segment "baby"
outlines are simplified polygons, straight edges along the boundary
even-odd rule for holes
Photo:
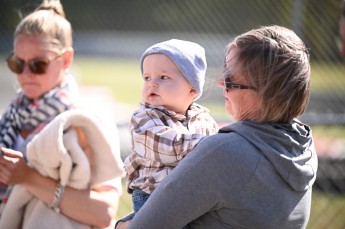
[[[133,114],[130,124],[130,131],[132,138],[132,153],[125,159],[125,169],[128,175],[127,190],[131,193],[134,207],[134,212],[119,221],[127,221],[133,218],[135,213],[141,208],[150,195],[163,179],[170,174],[174,167],[207,135],[215,134],[218,130],[218,125],[210,115],[208,109],[194,102],[201,97],[205,80],[205,74],[207,65],[204,48],[195,43],[182,40],[173,39],[150,46],[142,55],[140,65],[143,79],[142,98],[140,106]]]

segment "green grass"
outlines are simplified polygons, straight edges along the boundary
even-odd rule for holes
[[[81,84],[88,85],[99,85],[109,87],[112,91],[115,98],[119,101],[133,105],[137,105],[140,95],[142,82],[141,78],[141,74],[139,66],[139,60],[119,60],[107,58],[75,58],[73,70],[79,77]],[[311,93],[328,92],[335,92],[344,93],[345,83],[345,76],[344,78],[345,67],[340,63],[316,63],[311,66],[312,71],[311,80],[312,78],[311,89]],[[217,69],[208,69],[206,84],[210,85],[209,90],[207,88],[202,98],[207,97],[202,102],[212,104],[207,99],[208,96],[214,96],[215,93],[221,94],[220,89],[215,89],[212,81],[216,80]],[[214,90],[218,90],[218,92],[214,92]]]
[[[76,74],[79,80],[82,85],[91,85],[104,86],[109,88],[112,92],[115,99],[120,102],[129,104],[135,106],[138,104],[140,98],[142,81],[139,67],[138,62],[133,61],[115,60],[115,59],[76,58],[74,62],[73,70]]]
[[[314,126],[312,130],[313,130],[313,134],[319,136],[325,136],[333,138],[336,138],[345,139],[345,127],[341,125],[337,125],[339,126],[326,127],[322,126]]]
[[[312,198],[312,206],[310,218],[309,223],[307,229],[323,229],[328,228],[337,229],[341,229],[345,227],[345,195],[326,194],[317,192],[314,192]]]
[[[126,178],[124,178],[122,183],[123,193],[120,199],[119,203],[119,207],[118,209],[116,218],[119,219],[125,216],[131,212],[133,211],[133,207],[131,197],[131,195],[127,193],[125,185]]]
[[[72,70],[77,76],[82,85],[95,85],[108,87],[111,91],[116,101],[134,106],[137,106],[140,99],[142,82],[139,64],[139,60],[120,60],[108,58],[94,58],[76,57],[74,63]],[[311,93],[339,93],[344,94],[345,82],[344,72],[345,68],[341,63],[316,63],[311,65]],[[212,116],[218,121],[225,121],[230,120],[229,116],[225,113],[224,106],[224,100],[221,94],[221,89],[215,87],[214,82],[220,69],[214,69],[208,68],[204,92],[202,98],[197,102],[209,108]]]
[[[95,85],[108,87],[111,91],[116,101],[134,106],[137,106],[139,102],[141,93],[142,81],[139,65],[139,61],[132,61],[120,60],[105,58],[76,58],[72,70],[78,79],[81,85]],[[214,80],[216,76],[208,77],[207,76],[203,97],[197,102],[209,108],[212,116],[217,120],[228,120],[229,118],[224,109],[224,100],[222,97],[220,88],[216,88]],[[210,73],[212,70],[208,70]],[[215,97],[217,101],[214,101]]]
[[[319,63],[312,64],[311,67],[311,92],[314,93],[328,92],[333,93],[340,93],[344,94],[345,82],[345,68],[343,64],[341,63],[323,63],[317,62]]]

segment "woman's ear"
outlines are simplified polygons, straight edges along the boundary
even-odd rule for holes
[[[63,53],[64,63],[64,69],[66,69],[66,70],[70,68],[73,62],[74,54],[74,49],[71,47],[67,48],[66,47],[64,54]]]

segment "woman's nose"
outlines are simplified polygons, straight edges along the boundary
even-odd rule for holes
[[[225,87],[224,80],[225,79],[219,79],[218,81],[217,79],[216,85],[219,87]]]
[[[29,77],[34,75],[34,72],[33,74],[28,64],[24,64],[23,71],[21,74],[22,75]]]

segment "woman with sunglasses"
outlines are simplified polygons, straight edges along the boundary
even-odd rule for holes
[[[61,2],[46,0],[35,11],[25,17],[17,26],[14,35],[14,50],[7,59],[8,67],[15,73],[20,88],[16,96],[0,120],[0,144],[2,151],[6,158],[0,156],[0,182],[8,184],[22,184],[35,196],[47,204],[58,203],[62,214],[81,223],[99,227],[107,227],[116,213],[121,185],[120,179],[112,180],[91,190],[78,190],[67,187],[63,191],[56,181],[43,176],[29,167],[25,161],[25,150],[28,143],[45,126],[55,117],[65,111],[76,107],[78,96],[77,86],[74,78],[69,72],[74,54],[72,46],[72,31],[70,23],[66,20]],[[6,197],[1,198],[5,201]]]
[[[160,183],[158,187],[127,227],[131,229],[152,228],[178,229],[188,224],[190,229],[199,228],[294,228],[306,228],[310,214],[312,187],[316,177],[317,159],[310,127],[300,122],[297,117],[305,111],[309,100],[310,72],[309,56],[303,41],[292,31],[280,26],[268,26],[255,29],[238,36],[228,46],[225,60],[224,73],[219,84],[223,88],[226,112],[233,117],[234,123],[220,129],[219,133],[205,138],[175,169],[173,173]]]

